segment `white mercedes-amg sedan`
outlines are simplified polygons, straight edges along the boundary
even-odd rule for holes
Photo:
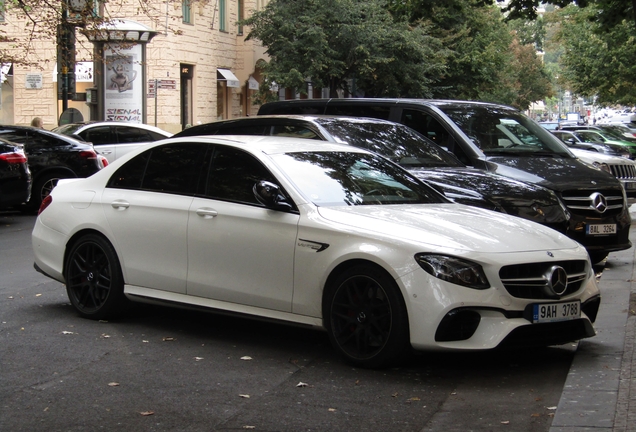
[[[65,284],[69,299],[81,317],[103,320],[123,312],[130,301],[157,302],[209,309],[312,326],[326,330],[336,350],[351,364],[364,367],[384,367],[403,358],[412,350],[484,350],[502,346],[559,344],[595,335],[593,324],[600,304],[599,289],[585,248],[562,234],[528,220],[450,202],[402,168],[377,155],[349,146],[281,137],[192,137],[162,140],[126,155],[89,178],[61,180],[43,203],[32,234],[36,270]]]

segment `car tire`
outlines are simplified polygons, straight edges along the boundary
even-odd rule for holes
[[[124,293],[124,281],[120,264],[116,252],[110,243],[102,237],[95,234],[87,234],[76,241],[71,248],[65,263],[64,274],[68,297],[73,306],[82,317],[98,320],[105,319],[115,316],[124,311],[128,303]]]
[[[31,196],[29,201],[24,206],[26,211],[31,212],[38,211],[43,200],[47,196],[48,196],[61,178],[65,178],[69,177],[58,173],[49,173],[44,175],[36,180],[36,181],[33,185]]]
[[[326,288],[323,306],[323,322],[333,346],[346,361],[354,366],[368,368],[381,368],[390,366],[405,359],[410,349],[408,317],[405,303],[397,284],[382,268],[369,264],[361,264],[350,268],[339,274]]]

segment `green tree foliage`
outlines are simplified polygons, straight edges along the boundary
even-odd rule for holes
[[[569,5],[576,5],[582,8],[585,8],[591,5],[597,7],[597,14],[588,18],[600,25],[598,28],[601,31],[609,31],[614,27],[621,24],[627,17],[636,25],[636,0],[510,0],[504,11],[508,13],[510,19],[515,19],[520,18],[528,20],[533,20],[537,18],[537,10],[540,4],[548,4],[558,6],[563,8]],[[489,0],[492,1],[502,2],[505,0]]]
[[[631,105],[636,104],[636,43],[635,24],[630,20],[624,20],[606,31],[600,31],[601,24],[592,20],[599,12],[597,8],[592,6],[584,9],[569,7],[559,11],[560,31],[557,36],[564,49],[561,61],[562,74],[573,91],[584,96],[598,95],[598,102],[602,104],[617,104]]]
[[[267,49],[270,61],[263,71],[267,81],[302,92],[306,92],[306,80],[310,79],[314,88],[328,87],[333,97],[337,90],[352,91],[349,84],[353,79],[357,88],[364,91],[365,96],[424,97],[431,96],[438,80],[445,69],[445,59],[448,53],[439,40],[431,37],[426,26],[414,24],[409,26],[405,20],[395,20],[387,10],[383,0],[271,0],[267,7],[242,22],[251,28],[247,39],[259,39]]]
[[[439,38],[450,53],[447,59],[447,70],[433,96],[443,98],[482,100],[503,103],[526,108],[533,102],[551,94],[551,89],[547,75],[535,53],[543,44],[545,32],[542,22],[532,23],[520,19],[507,24],[498,6],[488,5],[489,1],[473,0],[391,0],[389,7],[394,14],[408,19],[426,22],[433,36]]]

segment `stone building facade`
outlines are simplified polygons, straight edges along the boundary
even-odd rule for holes
[[[188,125],[255,114],[258,108],[252,104],[260,79],[256,64],[267,57],[258,42],[245,40],[248,30],[237,25],[238,19],[248,17],[253,11],[262,9],[269,0],[220,0],[150,1],[155,6],[139,13],[139,3],[133,0],[126,0],[124,5],[116,10],[109,9],[112,3],[107,3],[102,11],[106,17],[133,21],[150,28],[157,33],[146,46],[145,77],[146,109],[144,123],[154,125],[171,132],[177,132]],[[29,125],[33,117],[41,117],[47,130],[57,126],[62,112],[62,103],[58,97],[56,54],[56,40],[34,41],[29,57],[30,65],[11,64],[0,58],[2,68],[1,123]],[[103,72],[93,67],[95,47],[78,28],[76,32],[76,100],[67,100],[68,107],[77,109],[85,120],[100,120],[90,109],[91,91],[102,78]],[[20,32],[27,24],[27,18],[7,11],[4,17],[3,33],[20,38]],[[168,84],[159,88],[153,88],[156,82]]]

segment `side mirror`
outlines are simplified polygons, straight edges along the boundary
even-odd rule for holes
[[[281,192],[280,187],[272,182],[262,180],[256,183],[253,188],[254,195],[259,202],[268,208],[283,211],[292,211],[292,206]]]

